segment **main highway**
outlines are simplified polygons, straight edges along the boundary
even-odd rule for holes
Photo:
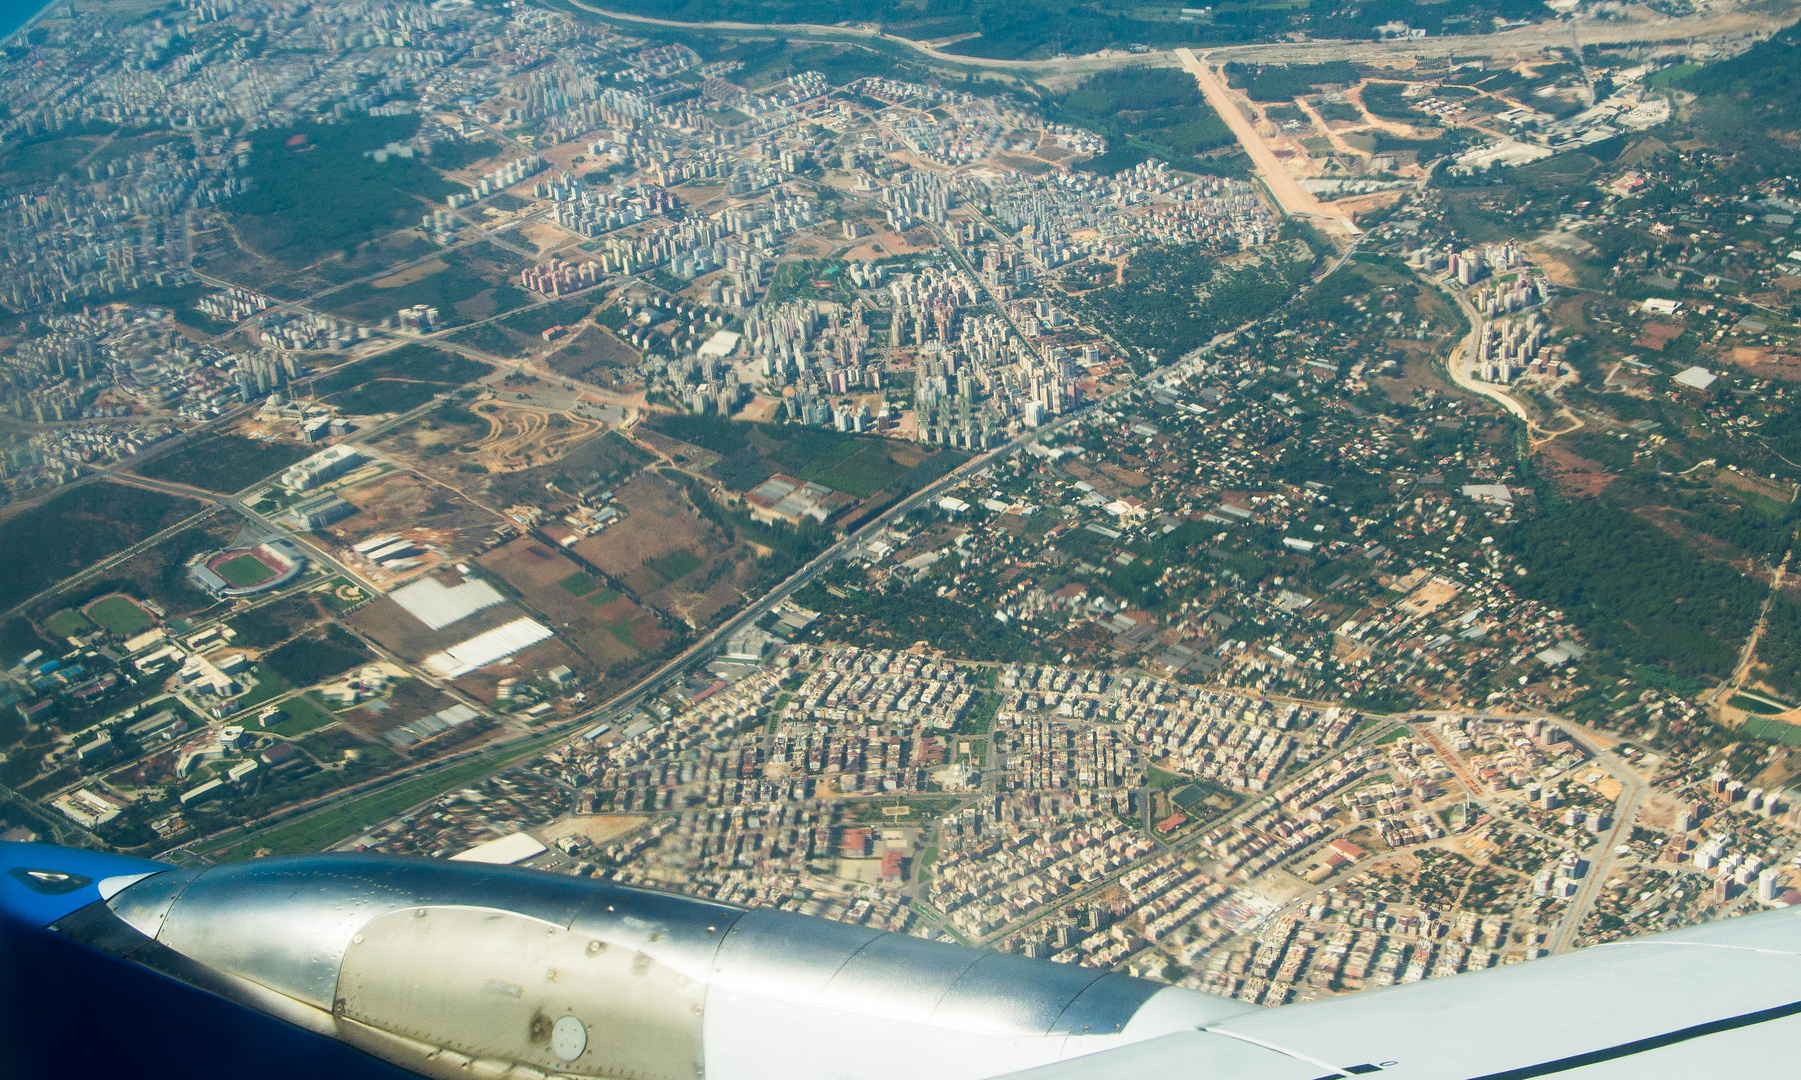
[[[1337,60],[1365,62],[1411,61],[1419,57],[1520,55],[1570,47],[1575,25],[1580,25],[1583,45],[1630,43],[1651,46],[1701,42],[1711,45],[1766,37],[1794,20],[1793,5],[1780,2],[1755,8],[1718,6],[1687,17],[1644,16],[1640,7],[1618,18],[1553,19],[1492,33],[1372,41],[1365,39],[1320,39],[1231,46],[1210,50],[1211,54],[1264,63],[1313,63]],[[1170,51],[1133,52],[1123,49],[1043,59],[994,59],[948,52],[928,43],[888,34],[875,24],[754,23],[731,21],[683,21],[621,12],[580,0],[566,0],[572,6],[617,24],[655,26],[733,36],[802,38],[912,54],[921,60],[962,70],[979,70],[998,74],[1070,81],[1085,74],[1121,67],[1180,62]]]

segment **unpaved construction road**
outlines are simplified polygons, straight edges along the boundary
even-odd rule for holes
[[[1188,48],[1175,50],[1183,68],[1193,75],[1209,104],[1227,124],[1251,159],[1272,195],[1290,216],[1328,220],[1353,234],[1359,231],[1343,211],[1321,202],[1304,188],[1289,174],[1265,139],[1256,131],[1255,126],[1233,100],[1207,59],[1199,58]]]

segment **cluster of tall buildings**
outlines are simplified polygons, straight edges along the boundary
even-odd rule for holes
[[[1441,247],[1423,246],[1406,253],[1406,259],[1409,264],[1432,272],[1445,271],[1459,284],[1469,286],[1487,276],[1522,269],[1526,262],[1511,240],[1499,245],[1474,246],[1458,249],[1453,244]]]
[[[1476,359],[1482,380],[1505,385],[1526,374],[1557,376],[1564,373],[1563,346],[1549,346],[1550,322],[1541,312],[1534,311],[1522,317],[1509,317],[1484,322],[1480,327]]]

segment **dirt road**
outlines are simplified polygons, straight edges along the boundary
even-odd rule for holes
[[[1304,189],[1286,170],[1272,149],[1239,108],[1206,59],[1198,58],[1189,48],[1175,50],[1183,68],[1195,78],[1209,104],[1225,121],[1250,157],[1271,193],[1290,216],[1326,220],[1354,235],[1360,232],[1345,213],[1322,203]]]

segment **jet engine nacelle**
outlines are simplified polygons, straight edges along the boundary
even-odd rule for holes
[[[476,863],[340,854],[260,860],[193,870],[123,859],[105,877],[89,863],[118,858],[33,845],[0,845],[0,899],[11,909],[59,896],[45,924],[62,934],[432,1078],[567,1077],[639,1080],[977,1080],[1117,1046],[1246,1011],[1238,1002],[1094,969],[1034,960],[780,911],[744,908],[610,883]]]

